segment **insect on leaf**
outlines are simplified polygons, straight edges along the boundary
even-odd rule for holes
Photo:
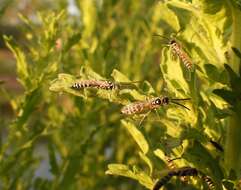
[[[122,119],[122,123],[124,126],[128,131],[131,135],[140,148],[145,155],[148,152],[149,148],[149,146],[145,138],[141,132],[137,129],[135,125],[129,122],[127,122],[123,120]]]

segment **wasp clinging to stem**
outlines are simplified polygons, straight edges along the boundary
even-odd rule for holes
[[[171,48],[172,53],[177,56],[188,70],[192,70],[193,68],[193,63],[190,57],[179,43],[174,39],[169,38],[158,34],[155,34],[155,36],[159,36],[160,37],[168,40],[168,44]]]
[[[124,88],[128,88],[132,87],[131,83],[138,83],[141,81],[125,82],[115,82],[107,80],[79,80],[72,84],[71,87],[73,89],[79,90],[87,88],[94,88],[106,90],[119,90]]]
[[[156,182],[152,190],[158,190],[163,186],[169,182],[173,176],[180,176],[178,177],[185,176],[197,176],[198,174],[198,170],[195,168],[188,167],[184,167],[182,168],[174,169],[169,171],[168,174],[163,177]]]
[[[121,109],[121,113],[126,115],[141,114],[158,108],[161,106],[167,105],[171,103],[178,105],[185,108],[185,109],[190,110],[190,109],[183,105],[177,102],[178,101],[186,100],[190,100],[190,98],[178,99],[172,99],[168,97],[156,97],[143,101],[139,101],[129,104],[125,106]]]
[[[145,114],[139,124],[140,125],[145,118],[151,111],[156,109],[160,107],[161,106],[167,105],[171,103],[178,105],[185,108],[185,109],[190,110],[189,108],[177,102],[179,101],[186,100],[190,100],[190,98],[178,99],[172,99],[168,97],[153,97],[155,98],[148,99],[144,101],[138,101],[127,105],[123,107],[122,106],[121,113],[125,115],[126,115]]]
[[[181,167],[183,168],[179,168],[171,170],[163,177],[156,182],[153,187],[152,190],[158,190],[165,185],[170,181],[172,177],[176,176],[178,177],[191,176],[195,176],[199,175],[203,181],[205,181],[207,183],[209,190],[211,190],[215,189],[215,185],[211,178],[195,168],[189,167]]]

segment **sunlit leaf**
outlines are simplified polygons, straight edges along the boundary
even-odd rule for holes
[[[127,122],[123,120],[122,121],[123,126],[128,130],[128,131],[138,145],[140,149],[141,149],[144,154],[146,154],[148,152],[149,148],[149,146],[145,138],[141,132],[137,129],[135,125],[129,122]]]
[[[149,175],[151,176],[153,171],[153,166],[151,161],[146,155],[141,152],[139,152],[139,155],[142,160],[148,165],[150,171]]]
[[[29,73],[28,69],[27,62],[24,52],[17,46],[12,42],[12,39],[6,36],[4,36],[4,38],[5,42],[8,47],[12,52],[14,55],[17,62],[17,66],[16,64],[19,79],[21,83],[24,87],[26,87],[28,86],[30,81],[29,80]]]
[[[133,171],[129,169],[129,167],[123,164],[109,164],[108,167],[108,171],[107,169],[106,174],[113,175],[118,175],[131,178],[139,181],[139,183],[146,187],[146,188],[151,189],[152,185],[153,187],[153,182],[151,178],[148,175],[141,171],[139,171],[134,168],[133,167]]]

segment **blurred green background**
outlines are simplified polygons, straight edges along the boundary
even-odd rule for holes
[[[0,117],[1,124],[0,175],[0,189],[93,189],[104,190],[151,189],[156,179],[160,178],[160,172],[168,168],[168,164],[165,160],[165,154],[172,158],[183,157],[175,162],[177,167],[188,166],[196,168],[212,178],[217,189],[234,189],[240,176],[240,167],[234,168],[229,165],[224,153],[213,146],[211,140],[217,142],[226,150],[228,118],[230,111],[226,102],[213,93],[213,89],[230,89],[229,74],[224,67],[224,63],[231,63],[230,40],[234,10],[233,5],[227,0],[217,1],[177,0],[165,1],[143,0],[60,0],[56,1],[46,0],[1,0],[0,5],[0,78],[1,82]],[[145,99],[152,96],[163,96],[165,95],[176,98],[192,98],[185,104],[191,111],[172,105],[157,110],[159,117],[154,113],[150,114],[139,128],[138,124],[141,119],[124,118],[120,113],[121,106],[133,101]],[[121,82],[136,81],[144,81],[136,89],[106,92],[102,90],[77,92],[69,88],[77,78],[109,79]],[[195,66],[193,72],[188,71],[177,57],[173,57],[165,41],[153,35],[157,33],[169,37],[176,35],[177,41],[190,56]],[[191,178],[189,183],[183,185],[178,178],[167,184],[166,189],[208,189],[207,185],[200,179]],[[106,174],[120,175],[135,179],[113,176]],[[236,72],[237,65],[232,66]],[[230,175],[236,170],[234,175]]]

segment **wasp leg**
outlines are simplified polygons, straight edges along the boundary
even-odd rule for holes
[[[140,121],[138,126],[141,126],[142,123],[151,111],[148,111],[148,112],[144,114],[144,115]]]

